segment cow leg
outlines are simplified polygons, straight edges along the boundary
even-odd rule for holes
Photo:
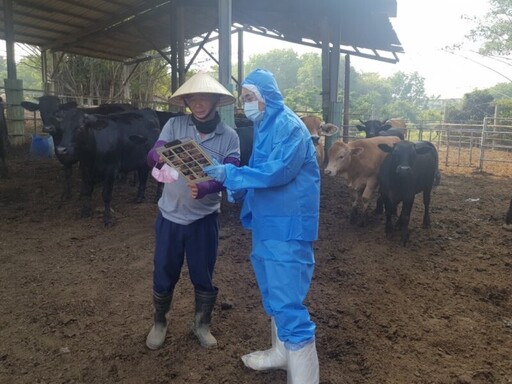
[[[360,192],[352,187],[351,193],[352,191],[352,196],[353,202],[350,215],[350,222],[351,224],[355,224],[357,220],[358,214],[358,208],[360,197]]]
[[[431,222],[430,218],[429,209],[431,197],[431,189],[426,189],[428,190],[424,190],[423,195],[424,213],[422,227],[426,229],[430,228]]]
[[[385,209],[385,214],[386,218],[385,229],[386,237],[390,238],[393,232],[392,215],[396,210],[396,204],[392,202],[388,195],[386,196],[381,194],[381,196]]]
[[[147,182],[148,175],[149,173],[148,168],[145,166],[138,169],[137,172],[139,183],[138,189],[136,197],[134,201],[136,203],[141,203],[144,201],[145,197],[145,193]]]
[[[92,217],[92,196],[94,185],[93,179],[91,175],[87,166],[81,164],[80,166],[82,175],[82,185],[81,190],[80,197],[82,201],[82,205],[81,218]]]
[[[379,195],[376,202],[376,207],[373,214],[380,215],[384,212],[384,205],[382,196],[379,193]]]
[[[367,183],[362,195],[362,207],[363,205],[361,219],[359,223],[360,226],[366,226],[368,222],[368,208],[371,200],[377,188],[378,184],[377,179],[369,179]]]
[[[410,220],[410,216],[412,208],[414,201],[414,195],[412,199],[408,199],[403,201],[400,216],[397,224],[401,230],[401,244],[405,247],[409,239],[409,234],[408,225]]]
[[[106,173],[102,193],[102,197],[104,204],[103,221],[105,227],[109,227],[112,225],[111,210],[111,204],[113,189],[115,178],[115,171],[110,171]]]
[[[64,177],[64,188],[61,197],[61,201],[66,201],[70,200],[71,196],[72,172],[72,165],[70,164],[65,164],[67,165],[63,165]]]

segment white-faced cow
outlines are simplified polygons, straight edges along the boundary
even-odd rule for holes
[[[416,193],[423,192],[423,203],[424,207],[423,228],[430,228],[430,218],[429,209],[434,178],[438,167],[438,154],[434,145],[426,140],[414,143],[409,141],[401,141],[393,145],[379,144],[379,148],[388,155],[382,163],[378,177],[380,188],[380,193],[384,203],[386,214],[386,222],[385,231],[388,236],[392,235],[394,228],[392,221],[392,216],[397,210],[397,205],[402,202],[402,208],[395,227],[401,230],[401,242],[404,247],[409,240],[409,233],[408,226]]]
[[[64,155],[76,156],[79,160],[82,177],[82,184],[81,197],[83,198],[82,217],[92,216],[92,205],[91,201],[94,184],[98,182],[103,182],[103,190],[102,194],[104,205],[103,220],[106,227],[112,224],[110,206],[114,181],[119,173],[134,171],[138,172],[139,186],[135,202],[143,202],[146,184],[149,172],[149,168],[146,162],[147,153],[153,146],[160,134],[159,120],[153,110],[137,110],[107,115],[90,115],[79,109],[72,109],[64,113],[60,126],[63,133],[62,140],[56,148],[57,153]]]
[[[317,161],[319,166],[323,166],[325,159],[325,147],[324,136],[331,136],[335,134],[339,131],[339,128],[335,125],[331,123],[326,123],[322,121],[319,117],[311,115],[303,116],[302,115],[301,119],[304,123],[308,129],[311,135],[315,148]]]
[[[366,136],[364,137],[369,138],[379,136],[396,136],[403,140],[404,140],[406,132],[406,127],[404,119],[393,118],[391,119],[386,119],[381,122],[380,120],[369,120],[365,121],[359,120],[363,125],[356,125],[356,128],[360,131],[364,131]]]
[[[382,163],[387,155],[378,148],[378,144],[392,145],[401,140],[397,137],[393,136],[379,136],[374,138],[357,140],[352,142],[346,143],[340,140],[332,144],[328,152],[328,163],[324,171],[325,175],[335,176],[339,173],[345,178],[353,196],[353,202],[350,217],[350,222],[354,223],[359,219],[359,225],[364,226],[368,218],[368,206],[378,186],[378,172]]]
[[[512,200],[511,198],[508,210],[506,214],[505,221],[505,225],[504,223],[503,228],[509,231],[512,231]]]
[[[24,109],[34,112],[38,110],[43,124],[42,131],[51,135],[54,143],[56,149],[62,140],[62,132],[59,121],[59,115],[65,111],[73,108],[77,108],[77,102],[61,103],[60,99],[56,96],[50,95],[45,95],[38,98],[38,103],[24,101],[20,104]],[[75,156],[59,153],[55,150],[55,154],[59,162],[63,165],[64,173],[64,189],[61,198],[63,200],[68,200],[71,196],[71,185],[72,167],[78,160]],[[102,104],[96,107],[86,108],[79,108],[84,112],[92,114],[107,114],[120,112],[134,109],[134,107],[128,104]]]

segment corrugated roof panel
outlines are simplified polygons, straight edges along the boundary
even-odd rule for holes
[[[170,46],[171,35],[171,6],[184,6],[183,19],[185,39],[193,39],[218,27],[218,2],[210,0],[70,0],[13,0],[15,38],[17,42],[41,46],[42,48],[116,60],[131,59],[153,49],[165,49]],[[237,0],[232,2],[232,19],[234,23],[256,28],[262,33],[269,31],[283,39],[294,42],[308,41],[321,42],[323,37],[320,26],[324,22],[331,26],[340,24],[342,46],[390,52],[403,52],[401,45],[388,17],[396,14],[396,0],[318,0],[314,2],[309,0]],[[0,39],[4,37],[3,1],[0,5]]]

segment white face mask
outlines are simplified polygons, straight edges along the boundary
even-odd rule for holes
[[[244,103],[244,112],[247,118],[254,122],[258,122],[259,121],[263,118],[264,112],[260,111],[258,106],[258,102],[256,99],[255,101],[249,102]]]

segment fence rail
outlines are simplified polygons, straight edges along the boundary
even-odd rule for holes
[[[434,122],[407,123],[406,138],[411,141],[425,140],[434,143],[439,153],[440,164],[445,167],[461,167],[472,168],[474,171],[496,173],[512,176],[512,120],[486,118],[482,124],[462,124]],[[357,129],[355,125],[349,125],[348,130],[349,142],[364,137]],[[495,168],[499,168],[498,173]]]

